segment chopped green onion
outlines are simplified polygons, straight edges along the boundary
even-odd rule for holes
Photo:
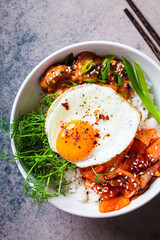
[[[147,84],[146,84],[142,70],[141,70],[139,65],[135,62],[134,63],[134,64],[136,72],[137,78],[142,90],[144,91],[147,96],[148,94],[149,99],[150,97],[149,92],[147,86]]]
[[[118,86],[121,87],[123,84],[123,80],[116,71],[115,73],[114,71],[114,78]]]
[[[113,60],[115,57],[115,55],[108,55],[104,60],[102,63],[102,66],[105,66],[108,60]]]
[[[81,70],[81,74],[85,74],[87,72],[92,68],[93,64],[93,60],[88,61],[84,66],[83,66]]]
[[[130,62],[123,57],[122,57],[127,73],[130,80],[134,88],[137,93],[148,110],[156,120],[160,123],[160,113],[153,103],[150,97],[145,81],[143,74],[143,73],[139,67],[138,64],[135,63],[136,72],[137,74],[137,78],[136,78],[133,67]],[[138,81],[137,79],[138,77]]]
[[[73,87],[74,86],[75,87],[79,85],[77,83],[72,81],[68,81],[68,82],[64,84],[68,87]]]
[[[103,67],[101,72],[102,80],[103,80],[107,79],[110,69],[110,60],[107,59],[105,66]]]
[[[97,80],[90,78],[83,80],[90,83],[96,83],[97,81]]]
[[[64,65],[70,66],[73,60],[73,53],[71,53],[67,55],[63,62]]]
[[[127,73],[130,80],[132,84],[138,95],[141,94],[141,89],[136,78],[136,75],[135,75],[133,67],[131,63],[123,57],[122,57]]]
[[[71,82],[74,86],[78,86],[78,84],[76,82],[70,81],[70,84]]]
[[[123,93],[119,94],[123,97],[125,97],[125,94]]]
[[[97,81],[101,83],[107,83],[107,81],[106,80],[102,80],[97,78]]]

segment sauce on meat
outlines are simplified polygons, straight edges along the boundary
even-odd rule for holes
[[[77,57],[72,60],[71,66],[63,65],[55,65],[49,67],[46,71],[42,77],[40,81],[40,85],[44,90],[46,92],[50,93],[57,92],[55,93],[60,94],[62,93],[67,89],[69,84],[72,83],[79,84],[77,85],[86,83],[85,80],[90,78],[94,80],[97,80],[97,78],[101,80],[101,76],[102,64],[104,60],[105,59],[90,52],[81,52]],[[117,60],[111,60],[110,63],[110,69],[109,74],[107,78],[107,84],[104,84],[97,82],[97,84],[102,85],[110,86],[114,89],[120,94],[124,94],[124,96],[127,100],[129,97],[130,81],[126,72],[123,62],[121,60],[115,59]],[[85,73],[86,74],[81,74],[82,67],[90,60],[93,60],[93,64],[90,70]],[[118,86],[116,80],[115,82],[114,74],[115,70],[118,73],[123,80],[123,84],[122,86]]]

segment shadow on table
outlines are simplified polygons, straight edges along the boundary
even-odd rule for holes
[[[159,195],[147,204],[139,209],[133,212],[118,217],[106,219],[89,219],[81,218],[81,220],[76,223],[75,215],[72,219],[72,221],[75,221],[75,225],[77,225],[76,232],[79,236],[86,236],[85,240],[86,239],[96,239],[100,240],[104,239],[111,240],[135,240],[139,239],[152,240],[160,240],[160,207]],[[84,221],[84,223],[81,222]],[[81,225],[82,223],[83,227]]]

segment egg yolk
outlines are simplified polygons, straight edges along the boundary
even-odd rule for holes
[[[93,149],[96,143],[95,138],[95,132],[92,126],[87,122],[80,120],[74,120],[62,126],[62,128],[59,133],[57,138],[57,142],[56,145],[58,153],[64,158],[71,161],[76,161],[81,160],[89,156]]]

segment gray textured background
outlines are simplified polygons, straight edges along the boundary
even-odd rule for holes
[[[120,42],[136,48],[140,50],[148,55],[158,62],[156,58],[137,31],[124,14],[123,9],[127,7],[130,9],[125,0],[38,0],[16,0],[18,1],[0,0],[0,14],[1,18],[0,27],[0,69],[1,73],[0,80],[0,116],[6,114],[9,118],[12,105],[17,92],[21,84],[32,69],[44,58],[56,50],[73,43],[90,40],[106,40]],[[35,218],[37,207],[30,207],[30,200],[24,198],[23,185],[23,178],[16,168],[16,164],[8,164],[0,161],[0,239],[25,239],[29,240],[40,239],[51,239],[60,240],[67,239],[72,240],[89,239],[110,240],[114,239],[119,240],[137,239],[156,240],[160,239],[160,209],[159,196],[143,207],[129,214],[120,217],[109,219],[89,219],[75,216],[61,211],[48,203],[42,207],[37,218]],[[160,35],[160,0],[134,0],[134,1],[157,31]],[[0,136],[0,147],[6,151],[10,150],[10,142],[7,136]]]

